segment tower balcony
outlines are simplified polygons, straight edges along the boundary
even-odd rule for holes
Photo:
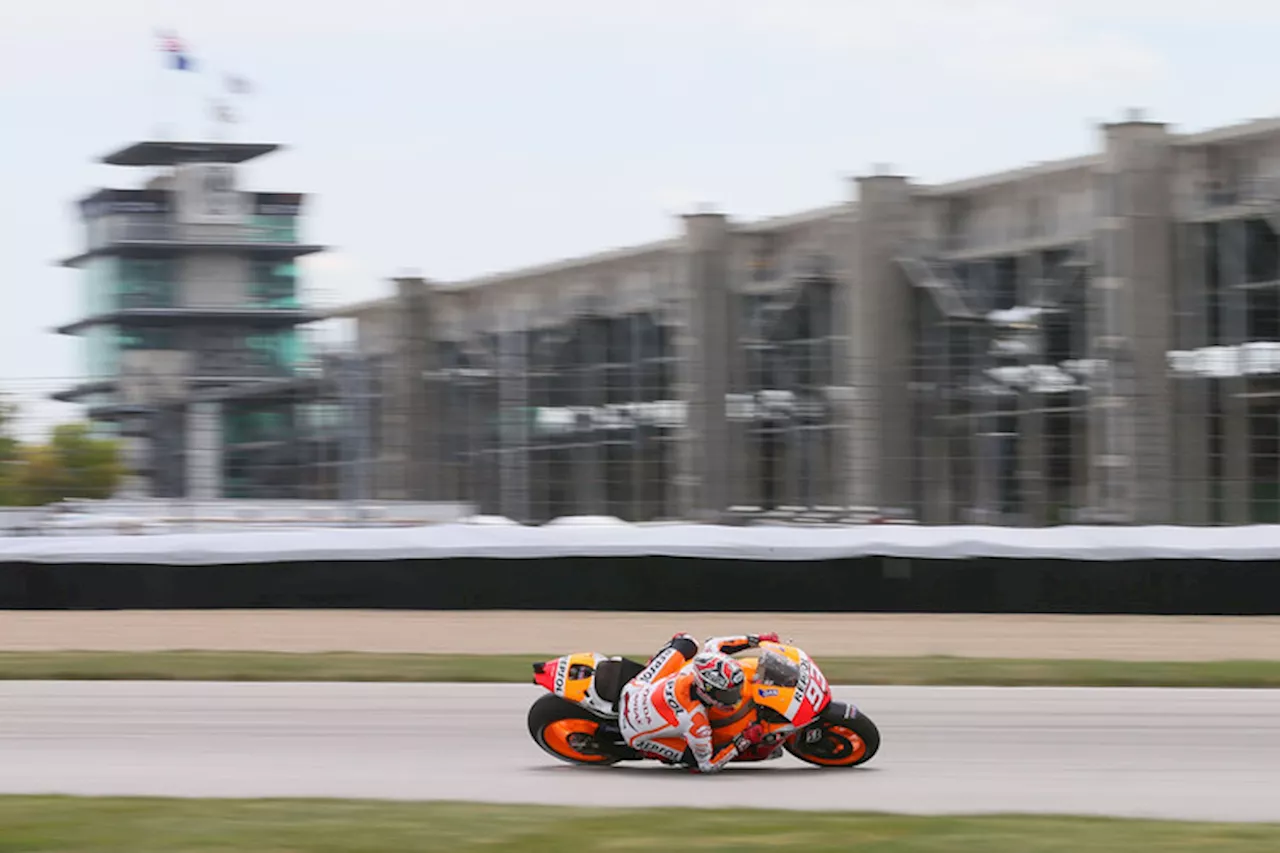
[[[197,225],[150,217],[111,216],[95,221],[90,229],[87,250],[59,262],[63,266],[73,267],[90,258],[103,255],[164,256],[194,252],[213,252],[283,258],[294,258],[321,252],[325,247],[318,244],[298,242],[294,224]]]
[[[261,328],[287,328],[316,321],[321,315],[303,308],[201,306],[176,306],[172,307],[123,307],[82,318],[59,327],[54,331],[64,335],[76,335],[94,326],[101,325],[170,327],[220,324]]]

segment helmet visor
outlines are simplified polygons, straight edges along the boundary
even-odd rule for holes
[[[720,706],[731,707],[736,705],[742,700],[742,691],[741,686],[735,685],[719,689],[708,687],[706,688],[706,692],[711,699]]]

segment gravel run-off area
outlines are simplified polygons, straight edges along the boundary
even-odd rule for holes
[[[623,613],[526,611],[193,610],[189,611],[0,611],[0,651],[144,651],[185,649],[240,651],[519,654],[590,650],[610,654],[638,654],[654,649],[677,631],[688,631],[700,637],[747,632],[776,631],[815,655],[870,656],[946,655],[995,658],[1097,659],[1143,661],[1280,660],[1280,617],[1208,617],[922,614]]]

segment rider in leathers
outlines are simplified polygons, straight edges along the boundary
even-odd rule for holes
[[[642,754],[673,764],[684,762],[690,754],[696,764],[696,773],[716,773],[741,754],[761,744],[769,746],[762,726],[757,723],[747,728],[717,753],[713,754],[712,731],[708,715],[709,708],[730,712],[740,706],[745,678],[740,664],[728,655],[759,646],[761,641],[779,641],[776,633],[713,638],[708,640],[700,650],[696,639],[688,634],[678,634],[651,659],[643,671],[622,688],[619,705],[621,732],[627,743]]]

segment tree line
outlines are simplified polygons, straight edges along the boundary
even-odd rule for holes
[[[0,400],[0,506],[39,506],[70,498],[106,498],[115,493],[126,473],[118,442],[94,436],[88,423],[68,423],[55,426],[44,442],[21,441],[14,433],[18,412],[17,404]]]

